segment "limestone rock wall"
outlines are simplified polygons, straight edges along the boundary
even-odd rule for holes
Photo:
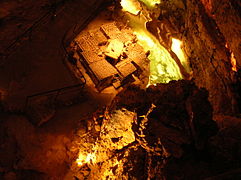
[[[232,0],[220,0],[222,1],[214,0],[210,0],[207,2],[204,1],[206,0],[202,0],[203,6],[204,4],[205,9],[209,16],[211,18],[216,21],[217,26],[224,37],[230,49],[234,54],[235,58],[236,58],[238,67],[240,68],[241,66],[241,14],[241,3],[240,1]]]
[[[185,34],[183,38],[186,52],[188,56],[193,70],[193,74],[194,80],[198,86],[206,88],[209,92],[209,99],[213,106],[215,113],[231,113],[234,111],[236,104],[233,96],[232,85],[232,73],[230,60],[229,56],[229,52],[225,46],[226,43],[225,38],[217,26],[216,22],[207,15],[203,6],[201,3],[195,0],[188,0],[185,20]]]
[[[215,114],[223,113],[226,114],[234,114],[240,111],[238,107],[238,103],[240,96],[237,90],[237,72],[232,71],[231,56],[232,51],[237,61],[237,67],[239,70],[240,62],[240,32],[240,3],[235,1],[199,0],[183,0],[178,2],[175,0],[170,0],[168,1],[162,1],[160,6],[161,10],[160,17],[168,20],[175,28],[178,33],[177,37],[183,41],[183,46],[193,71],[193,78],[198,87],[204,87],[209,93],[209,100],[213,107]]]

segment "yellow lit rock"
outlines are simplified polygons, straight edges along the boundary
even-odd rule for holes
[[[79,153],[78,160],[77,158],[76,163],[79,165],[77,166],[81,166],[87,163],[94,163],[95,161],[95,154],[92,154],[90,153],[86,155],[87,154],[83,154]]]
[[[172,43],[171,50],[176,54],[184,68],[185,68],[186,72],[190,73],[190,68],[187,60],[181,46],[182,46],[182,42],[180,40],[173,38],[172,39]]]
[[[148,8],[153,8],[157,5],[155,4],[160,4],[160,0],[138,0],[144,3]]]
[[[140,5],[137,0],[121,0],[121,2],[120,2],[123,9],[123,10],[135,15],[136,15],[140,12],[141,8]]]

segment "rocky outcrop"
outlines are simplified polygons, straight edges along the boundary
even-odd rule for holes
[[[225,38],[218,27],[216,23],[213,19],[208,16],[202,3],[196,0],[188,0],[186,5],[187,7],[185,14],[186,15],[185,22],[185,34],[183,38],[184,43],[186,52],[188,56],[193,72],[194,81],[199,87],[203,87],[207,89],[209,93],[209,99],[212,104],[214,109],[214,113],[220,113],[220,112],[229,114],[232,113],[236,113],[237,104],[235,99],[233,90],[232,85],[234,82],[232,78],[233,73],[231,69],[232,68],[230,59],[230,55],[228,50],[225,46],[226,42]]]
[[[124,107],[131,111],[137,112],[137,126],[140,125],[143,118],[148,112],[152,105],[155,106],[151,112],[147,115],[148,121],[147,126],[143,133],[146,134],[151,133],[152,135],[150,141],[157,142],[158,138],[161,138],[162,143],[170,145],[169,151],[177,157],[182,156],[182,150],[177,147],[183,144],[191,144],[191,142],[195,142],[197,148],[203,149],[204,143],[207,139],[215,130],[215,124],[212,120],[212,108],[210,104],[207,100],[208,94],[204,89],[198,89],[192,82],[184,81],[174,81],[167,84],[160,84],[156,86],[151,86],[145,91],[137,89],[139,88],[131,87],[118,95],[113,105],[116,108]],[[153,134],[159,134],[154,139]],[[140,131],[134,127],[133,131]]]
[[[148,145],[152,146],[160,139],[166,150],[168,151],[176,157],[182,157],[183,151],[180,146],[183,144],[189,144],[194,143],[197,149],[201,149],[204,148],[206,140],[217,131],[216,124],[212,120],[212,108],[207,99],[208,95],[204,89],[198,89],[192,82],[184,81],[174,81],[167,84],[160,84],[156,86],[150,86],[145,92],[133,87],[119,94],[115,100],[114,106],[127,108],[129,110],[137,112],[137,123],[133,126],[133,130],[139,134],[144,133],[147,138]],[[139,127],[144,118],[148,119],[147,125],[141,132]],[[134,104],[136,99],[136,107]],[[140,99],[142,102],[139,104]],[[133,100],[131,101],[125,101],[127,100]],[[150,113],[151,106],[152,108]]]
[[[129,149],[129,156],[125,157],[129,160],[125,164],[125,171],[128,175],[129,179],[150,179],[154,178],[159,179],[202,179],[207,178],[212,179],[225,178],[227,177],[236,178],[240,171],[239,166],[240,161],[239,132],[240,118],[225,116],[214,116],[221,130],[218,132],[217,126],[212,117],[212,109],[211,105],[208,101],[208,94],[206,90],[198,88],[192,82],[184,81],[174,82],[167,84],[160,84],[156,86],[150,86],[146,92],[135,87],[130,87],[118,95],[112,104],[112,108],[116,109],[123,107],[129,110],[137,113],[135,122],[132,127],[134,133],[135,133],[138,144],[136,148]]]
[[[188,175],[188,179],[192,179],[198,177],[207,177],[212,173],[195,159],[199,157],[202,162],[206,160],[204,156],[207,154],[207,143],[211,136],[217,134],[217,127],[215,123],[212,119],[212,108],[207,99],[208,95],[206,90],[197,88],[192,81],[173,81],[168,84],[159,84],[156,86],[151,86],[145,91],[135,86],[129,87],[121,92],[114,100],[109,110],[105,112],[101,127],[98,134],[93,132],[87,137],[91,137],[94,133],[96,137],[96,142],[88,146],[79,148],[78,168],[75,167],[75,176],[79,178],[104,179],[108,177],[116,179],[120,178],[135,179],[174,179],[175,176],[182,177],[181,173]],[[190,176],[189,171],[194,166],[199,167],[201,170],[195,169]],[[80,144],[85,139],[81,138],[76,140]],[[201,174],[207,170],[209,174]],[[182,166],[188,166],[188,168],[182,168]],[[176,171],[175,175],[170,171]]]
[[[201,0],[209,17],[213,19],[216,22],[217,26],[224,37],[226,41],[228,46],[233,53],[237,61],[237,64],[240,69],[241,66],[241,30],[240,32],[241,26],[241,2],[236,0],[224,1],[221,2],[217,0],[209,0],[207,3],[205,0]]]
[[[240,95],[236,87],[238,83],[237,80],[237,73],[232,70],[233,69],[231,60],[232,55],[237,61],[237,69],[240,68],[240,14],[240,3],[233,0],[221,2],[217,0],[213,0],[209,1],[205,0],[187,0],[183,1],[171,0],[166,1],[162,1],[160,5],[160,15],[158,20],[167,26],[172,26],[172,29],[176,32],[170,32],[171,36],[182,40],[184,49],[188,58],[191,67],[193,72],[193,79],[198,87],[205,88],[209,93],[209,100],[213,107],[215,113],[236,114],[240,112],[239,106],[237,101],[240,99]]]

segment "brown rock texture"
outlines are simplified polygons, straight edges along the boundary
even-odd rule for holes
[[[186,53],[188,54],[189,58],[193,71],[194,80],[199,87],[203,87],[207,89],[209,93],[209,99],[212,104],[214,109],[214,113],[231,113],[234,111],[236,104],[233,93],[232,88],[232,73],[229,53],[225,45],[226,41],[225,38],[217,26],[216,22],[206,14],[205,10],[203,6],[199,1],[193,0],[188,0],[186,13],[185,24],[186,33],[183,39],[184,41]]]
[[[237,64],[240,69],[241,65],[241,15],[241,2],[236,0],[224,0],[220,1],[216,0],[210,0],[208,3],[203,0],[202,0],[203,5],[210,18],[214,19],[220,31],[223,35],[229,47],[234,54],[237,61]]]
[[[237,62],[237,71],[240,67],[240,46],[241,38],[240,9],[240,2],[234,0],[230,1],[206,0],[189,0],[181,1],[169,0],[167,1],[162,1],[160,5],[160,15],[158,19],[165,24],[165,21],[175,29],[176,33],[171,33],[171,36],[182,40],[184,49],[193,72],[193,78],[197,86],[205,88],[209,93],[209,100],[213,107],[215,113],[234,114],[240,112],[238,105],[239,97],[240,95],[236,87],[238,83],[237,78],[238,74],[232,70],[231,57],[232,52]]]
[[[168,84],[159,84],[156,86],[150,86],[146,91],[142,90],[135,86],[129,87],[118,95],[113,102],[108,114],[106,114],[102,124],[99,137],[95,144],[95,158],[98,162],[87,164],[90,172],[84,177],[94,178],[99,177],[108,177],[117,178],[124,177],[128,179],[143,179],[154,178],[161,179],[165,178],[171,179],[175,178],[170,171],[174,170],[177,172],[176,176],[180,176],[180,169],[183,164],[186,164],[187,168],[182,170],[188,175],[189,168],[193,165],[201,168],[200,172],[195,170],[189,175],[189,179],[197,176],[204,177],[209,174],[202,175],[199,173],[207,170],[195,160],[195,157],[201,154],[203,155],[202,151],[205,151],[208,139],[217,132],[217,127],[214,121],[212,121],[212,109],[210,104],[207,99],[207,92],[203,89],[199,89],[192,82],[186,81],[174,81]],[[126,132],[128,135],[130,125],[136,138],[129,141],[124,139]],[[87,167],[83,166],[76,174],[82,174]],[[118,138],[111,138],[114,131]],[[176,163],[183,160],[183,158],[189,158],[182,163]],[[110,169],[108,174],[102,169]],[[119,126],[115,126],[116,122],[123,125]],[[126,127],[124,132],[121,127]],[[132,137],[131,133],[129,133],[128,137]],[[119,143],[124,144],[119,147]],[[85,151],[83,148],[80,153]],[[113,128],[108,129],[108,126]]]
[[[124,108],[137,113],[132,128],[135,134],[137,143],[135,147],[126,149],[130,153],[122,158],[126,159],[123,172],[127,173],[129,179],[202,179],[207,178],[211,179],[234,178],[239,177],[240,149],[239,140],[240,118],[219,115],[214,117],[221,129],[218,131],[216,123],[212,119],[212,107],[208,100],[208,94],[206,90],[202,88],[198,88],[192,81],[173,81],[168,84],[159,84],[156,86],[151,86],[145,91],[133,86],[128,88],[119,94],[113,102],[112,107],[114,109]]]
[[[212,117],[212,107],[208,100],[208,94],[206,90],[198,87],[191,81],[173,81],[168,84],[159,84],[156,86],[151,86],[145,90],[141,89],[136,86],[129,86],[117,95],[111,106],[95,114],[93,120],[89,120],[88,132],[85,135],[77,137],[74,142],[75,146],[75,151],[79,153],[79,160],[81,160],[81,164],[77,165],[75,160],[73,162],[70,174],[78,179],[143,179],[167,179],[165,180],[182,179],[188,180],[197,179],[203,179],[207,178],[211,179],[234,178],[239,177],[240,169],[240,135],[239,131],[241,118],[219,115]],[[217,128],[217,123],[220,129]]]
[[[123,107],[131,111],[137,112],[137,123],[133,127],[133,131],[139,134],[145,134],[149,146],[154,146],[159,139],[167,151],[176,157],[181,157],[183,152],[181,145],[194,143],[197,149],[203,149],[206,141],[210,136],[216,132],[217,128],[214,121],[212,121],[212,108],[207,99],[208,95],[206,91],[198,88],[191,82],[182,80],[184,81],[173,81],[168,84],[159,84],[156,86],[150,86],[146,91],[146,92],[135,87],[131,87],[119,94],[114,101],[113,106],[118,109],[118,108]],[[145,127],[138,128],[138,126],[143,126],[142,121],[146,118],[148,119]]]

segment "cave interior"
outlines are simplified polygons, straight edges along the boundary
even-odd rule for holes
[[[0,179],[7,180],[97,180],[101,179],[106,180],[128,179],[132,180],[192,180],[196,179],[215,180],[241,180],[241,2],[237,0],[69,0],[1,0],[0,5]]]

